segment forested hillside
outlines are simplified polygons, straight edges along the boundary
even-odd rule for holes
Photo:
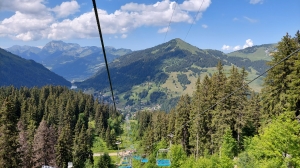
[[[132,116],[137,120],[133,133],[134,142],[138,143],[138,153],[150,159],[148,163],[143,163],[133,160],[133,167],[157,167],[155,161],[158,149],[167,149],[168,153],[163,157],[171,159],[171,167],[178,168],[204,167],[231,168],[235,166],[240,167],[286,167],[291,168],[300,166],[300,89],[300,34],[298,30],[294,38],[287,34],[278,44],[277,51],[272,53],[273,58],[267,65],[275,67],[268,71],[264,83],[264,87],[261,93],[256,93],[249,87],[247,79],[248,73],[245,68],[240,69],[232,65],[228,74],[226,74],[221,60],[217,64],[215,73],[198,78],[192,95],[182,95],[174,108],[168,113],[161,111],[141,111]],[[11,87],[0,87],[0,167],[39,167],[46,165],[65,168],[68,162],[72,161],[75,167],[91,166],[93,160],[91,148],[95,137],[99,137],[105,140],[108,147],[116,149],[117,136],[123,132],[120,126],[122,116],[107,105],[100,103],[90,95],[72,91],[65,87],[57,86],[50,86],[29,88],[23,87],[17,88]],[[150,97],[153,102],[168,96],[161,92],[153,92]],[[188,83],[187,76],[181,74],[177,74],[180,84],[184,85]],[[139,96],[143,97],[147,94],[142,91]],[[164,79],[163,74],[159,79]]]
[[[141,111],[136,114],[136,118],[138,122],[135,133],[135,137],[137,141],[141,141],[139,148],[144,149],[139,152],[144,155],[149,159],[149,163],[142,163],[134,160],[133,166],[140,167],[155,167],[155,160],[158,149],[169,148],[168,155],[163,156],[171,160],[171,167],[177,168],[208,167],[232,168],[236,166],[240,168],[261,167],[284,167],[291,168],[300,166],[300,84],[299,75],[300,77],[300,33],[298,31],[294,38],[289,35],[284,36],[278,44],[277,51],[273,53],[273,58],[268,64],[275,67],[269,71],[266,77],[263,90],[260,94],[253,92],[246,83],[247,75],[245,69],[239,70],[233,66],[228,76],[225,75],[223,67],[220,61],[217,66],[217,72],[211,76],[207,76],[202,80],[198,79],[193,96],[182,95],[175,108],[171,110],[169,114],[162,112],[153,112]],[[291,55],[291,57],[277,65],[277,62]]]
[[[47,85],[54,85],[71,86],[71,83],[60,76],[52,72],[46,68],[42,65],[32,60],[27,60],[4,50],[0,48],[0,86],[8,86],[12,85],[16,87],[26,86],[27,87],[32,87],[37,86],[39,87]]]
[[[20,46],[16,45],[6,49],[8,51],[23,58],[27,59],[31,59],[37,62],[42,64],[49,69],[70,81],[74,80],[79,81],[86,79],[96,73],[100,68],[104,66],[104,59],[101,47],[91,46],[87,46],[83,47],[78,44],[74,43],[66,43],[62,41],[49,41],[43,48],[39,48],[31,46]],[[106,47],[106,51],[108,62],[110,62],[116,58],[123,55],[132,52],[128,49],[116,49],[112,47]]]
[[[66,168],[68,162],[73,162],[74,167],[80,168],[93,163],[93,154],[91,150],[94,137],[99,136],[103,138],[111,148],[115,148],[115,138],[121,131],[120,127],[121,117],[118,113],[114,111],[108,106],[100,103],[91,96],[78,92],[71,91],[65,87],[46,86],[41,88],[30,88],[22,87],[19,89],[12,87],[0,87],[0,167],[16,167],[39,168],[45,165],[55,167]]]
[[[184,94],[192,94],[196,82],[199,77],[202,79],[207,75],[211,76],[216,71],[215,67],[220,60],[224,66],[225,73],[229,73],[231,65],[235,65],[240,69],[244,67],[250,75],[250,79],[254,78],[268,67],[265,60],[252,61],[248,58],[234,57],[230,57],[218,50],[203,50],[189,44],[178,38],[165,43],[143,50],[133,52],[125,55],[113,61],[109,66],[111,76],[114,90],[118,100],[118,107],[124,109],[127,105],[133,111],[153,106],[159,105],[161,109],[169,111],[170,107],[174,107],[180,96]],[[98,93],[107,93],[109,90],[106,69],[102,69],[92,77],[82,82],[75,83],[80,89],[94,89]],[[261,77],[257,82],[251,85],[256,91],[260,91],[262,80]]]

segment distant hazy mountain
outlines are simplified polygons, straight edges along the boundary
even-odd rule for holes
[[[41,49],[37,47],[27,46],[26,45],[24,46],[15,45],[7,49],[6,50],[14,54],[22,57],[26,59],[31,59],[36,61],[39,62],[41,61],[41,57],[37,54],[41,51]]]
[[[36,47],[24,46],[15,46],[5,49],[8,51],[27,59],[31,59],[43,64],[47,68],[69,80],[82,80],[87,78],[91,76],[101,68],[104,64],[104,60],[102,52],[102,48],[93,46],[81,47],[80,45],[73,43],[66,43],[62,41],[51,41],[45,45],[42,49]],[[112,47],[106,47],[106,51],[108,60],[110,62],[114,59],[125,54],[132,52],[131,50],[127,49],[116,49]]]
[[[172,101],[183,94],[187,93],[191,94],[194,89],[195,83],[198,77],[204,77],[206,74],[209,75],[216,71],[215,67],[219,60],[222,62],[227,73],[233,64],[241,68],[245,67],[248,72],[251,79],[259,73],[264,71],[267,67],[264,60],[251,61],[250,59],[238,57],[230,57],[218,50],[203,50],[189,44],[179,39],[175,39],[154,47],[130,53],[116,59],[109,65],[113,87],[119,101],[122,106],[127,105],[140,106],[151,103],[163,103],[167,101]],[[94,76],[82,82],[75,83],[80,88],[85,89],[92,88],[103,93],[108,91],[108,85],[106,69],[101,69]],[[261,79],[252,86],[257,92],[261,88]]]
[[[46,68],[42,65],[32,60],[27,60],[25,59],[15,55],[0,48],[0,86],[7,86],[12,85],[16,87],[26,86],[29,87],[38,86],[38,87],[46,85],[54,85],[71,86],[71,83],[60,76],[50,71],[50,70]]]

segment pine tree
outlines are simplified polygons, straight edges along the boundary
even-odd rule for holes
[[[261,118],[261,108],[260,99],[260,95],[255,93],[256,92],[252,92],[250,98],[246,107],[246,119],[247,123],[243,131],[243,135],[248,136],[253,136],[257,134],[260,126]]]
[[[103,133],[102,133],[104,129],[103,118],[103,111],[102,113],[100,105],[99,103],[96,107],[95,118],[95,131],[96,135],[99,135],[101,137]]]
[[[116,149],[117,147],[116,143],[115,145],[116,139],[116,134],[113,128],[112,130],[109,125],[108,128],[106,131],[106,140],[105,138],[107,146],[107,147],[111,149]]]
[[[166,116],[165,112],[154,112],[152,116],[152,123],[151,123],[153,128],[154,136],[155,141],[160,141],[163,137],[167,136],[168,133],[167,132],[168,121],[166,119],[165,114]]]
[[[212,116],[209,110],[206,110],[211,107],[211,98],[212,96],[210,90],[211,92],[211,82],[207,74],[204,78],[202,83],[200,83],[200,79],[199,78],[196,84],[196,90],[193,95],[191,103],[191,114],[190,118],[191,122],[190,135],[191,133],[190,139],[190,143],[191,145],[194,149],[194,154],[196,158],[205,154],[205,150],[209,150],[210,146],[212,129],[211,128]]]
[[[299,79],[297,69],[299,69],[299,57],[295,54],[287,60],[279,64],[269,71],[265,79],[264,86],[265,86],[262,92],[262,104],[264,116],[264,120],[270,120],[274,115],[276,116],[282,113],[286,109],[295,111],[297,107],[297,103],[300,102],[297,95],[298,90],[297,85],[293,86],[296,81],[295,80]],[[278,44],[277,51],[273,53],[273,59],[267,65],[273,66],[282,59],[289,55],[297,49],[297,43],[290,35],[286,34]]]
[[[211,79],[211,92],[210,97],[211,95],[212,109],[211,113],[212,115],[211,125],[212,129],[211,138],[210,153],[213,153],[218,151],[220,146],[222,142],[222,135],[223,137],[225,131],[229,126],[229,118],[231,113],[228,106],[229,105],[229,101],[228,99],[221,101],[230,91],[229,90],[228,85],[226,85],[227,79],[224,73],[223,67],[220,61],[217,66],[218,71],[214,74],[213,75]],[[218,105],[214,104],[218,103]]]
[[[228,119],[227,119],[231,129],[233,130],[233,134],[238,144],[238,147],[240,147],[242,136],[242,131],[246,124],[247,124],[246,117],[247,114],[246,107],[248,100],[247,96],[249,95],[249,87],[246,83],[247,73],[244,67],[241,72],[242,73],[239,73],[237,68],[233,66],[231,72],[228,83],[229,93],[234,93],[229,98],[229,109],[231,113]]]
[[[175,130],[175,126],[176,114],[175,109],[171,109],[169,114],[168,115],[168,120],[169,118],[168,125],[168,133],[173,133],[174,135]]]
[[[88,137],[86,132],[86,128],[82,125],[80,130],[79,131],[81,132],[77,132],[77,130],[75,130],[75,135],[73,149],[73,163],[74,167],[80,167],[78,168],[84,167],[85,162],[92,154],[92,153],[89,147],[88,141]]]
[[[236,157],[237,151],[237,143],[233,137],[232,136],[232,132],[230,128],[227,128],[225,131],[225,135],[224,133],[222,140],[223,138],[222,143],[221,150],[220,152],[222,156],[219,157],[227,157],[231,159],[233,159],[235,155]]]
[[[27,168],[28,167],[33,167],[34,163],[32,158],[33,156],[33,148],[32,146],[33,142],[33,138],[35,131],[35,127],[33,122],[29,122],[32,123],[28,126],[28,130],[26,130],[26,127],[23,120],[19,120],[18,122],[19,138],[19,142],[20,146],[18,149],[18,150],[20,153],[22,165],[21,167]]]
[[[188,95],[184,95],[183,97],[182,95],[176,107],[176,112],[175,131],[175,138],[177,142],[181,144],[184,150],[188,155],[189,153],[189,137],[190,135],[189,130],[190,122],[189,124],[190,116],[189,118],[190,108],[190,98]]]
[[[300,91],[300,77],[299,79],[300,73],[300,51],[293,56],[293,67],[291,67],[291,74],[289,74],[287,78],[290,79],[290,83],[288,83],[288,87],[289,89],[287,92],[288,96],[288,100],[289,104],[288,109],[296,112],[296,115],[299,116],[300,114],[300,97],[299,99]],[[300,34],[299,29],[296,34],[294,39],[296,43],[297,49],[300,49]]]
[[[33,157],[34,163],[34,167],[38,168],[42,166],[42,165],[55,166],[55,149],[54,149],[56,141],[56,137],[55,132],[53,129],[54,128],[49,128],[45,120],[42,120],[38,128],[34,137],[33,147],[34,159]]]
[[[63,168],[67,167],[67,163],[71,161],[72,159],[72,139],[72,134],[69,123],[68,125],[67,123],[62,129],[59,136],[58,141],[55,147],[56,155],[56,160],[57,166]]]
[[[99,163],[98,161],[97,168],[111,168],[113,167],[111,163],[111,159],[109,155],[106,153],[104,153],[101,157],[100,155]]]
[[[0,110],[0,167],[11,168],[19,167],[21,165],[20,154],[17,150],[19,148],[18,135],[17,124],[16,109],[13,102],[7,98],[5,99],[3,103]]]
[[[193,94],[192,98],[191,99],[191,110],[190,112],[191,126],[189,130],[190,134],[189,141],[191,149],[191,153],[193,153],[195,157],[198,157],[199,147],[198,149],[199,135],[200,129],[201,126],[199,125],[203,116],[200,115],[202,110],[201,107],[201,87],[200,78],[198,78],[196,84],[196,90]]]

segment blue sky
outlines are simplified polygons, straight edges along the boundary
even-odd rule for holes
[[[287,32],[293,36],[300,27],[300,0],[179,0],[175,1],[169,0],[98,0],[97,3],[101,26],[104,33],[104,40],[105,46],[112,46],[118,48],[128,48],[134,50],[139,50],[152,47],[175,38],[180,38],[193,45],[203,49],[216,49],[225,52],[229,52],[251,46],[256,45],[278,42]],[[91,0],[74,0],[70,1],[56,0],[6,0],[0,2],[0,47],[5,48],[15,45],[43,46],[48,42],[52,40],[61,40],[72,43],[77,43],[83,46],[100,46],[100,42],[97,29]],[[170,19],[171,23],[168,29]]]

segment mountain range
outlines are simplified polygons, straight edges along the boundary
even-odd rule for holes
[[[123,107],[128,106],[134,106],[138,108],[142,108],[148,104],[158,104],[166,106],[183,94],[191,94],[194,89],[195,83],[198,77],[202,78],[206,75],[211,75],[216,71],[215,67],[219,61],[221,61],[227,74],[232,65],[234,65],[240,68],[245,67],[249,74],[249,79],[252,79],[267,69],[266,61],[271,57],[267,54],[267,48],[271,48],[272,44],[267,46],[255,46],[231,53],[227,54],[217,50],[213,50],[209,49],[203,50],[189,44],[180,39],[174,39],[170,41],[148,49],[132,52],[116,59],[109,65],[113,88],[119,105]],[[94,76],[82,82],[75,83],[80,89],[94,89],[101,92],[102,95],[109,95],[109,89],[106,69],[102,68]],[[262,78],[260,78],[250,85],[255,91],[259,91],[262,84]],[[256,55],[257,59],[247,58],[247,55],[253,55],[256,51],[266,50],[262,55]]]
[[[37,62],[42,64],[49,69],[54,72],[70,81],[75,80],[83,80],[95,74],[104,64],[104,60],[102,50],[102,48],[94,46],[90,46],[82,47],[80,45],[73,43],[66,43],[62,41],[51,41],[42,48],[35,47],[31,46],[20,46],[16,45],[6,49],[8,51],[16,55],[18,55],[26,59],[31,59]],[[110,62],[115,59],[132,51],[128,49],[116,49],[112,47],[106,47],[106,51],[108,62]]]
[[[240,68],[245,67],[249,75],[249,79],[253,79],[268,68],[266,62],[271,60],[270,53],[276,50],[276,44],[267,44],[250,47],[227,54],[217,50],[207,49],[200,49],[187,43],[180,39],[174,39],[170,41],[144,50],[134,51],[127,49],[116,49],[112,47],[106,47],[107,56],[110,63],[109,67],[118,106],[134,109],[141,109],[145,107],[159,106],[168,112],[168,108],[174,104],[182,94],[192,94],[197,78],[202,78],[206,75],[211,75],[216,71],[215,67],[220,60],[224,66],[225,73],[228,74],[232,64]],[[14,46],[6,49],[27,59],[31,59],[41,63],[47,68],[69,80],[83,81],[75,83],[79,88],[95,95],[104,100],[111,101],[109,97],[110,96],[106,68],[102,68],[104,64],[101,48],[93,46],[85,47],[72,43],[67,43],[60,41],[51,41],[42,48],[27,46]],[[254,91],[260,92],[264,78],[260,78],[250,85]]]
[[[62,77],[52,72],[46,68],[42,65],[32,60],[27,60],[11,53],[5,50],[0,48],[0,86],[8,86],[12,85],[16,87],[26,86],[27,87],[32,87],[37,86],[39,87],[47,85],[59,85],[71,87],[71,83]]]

